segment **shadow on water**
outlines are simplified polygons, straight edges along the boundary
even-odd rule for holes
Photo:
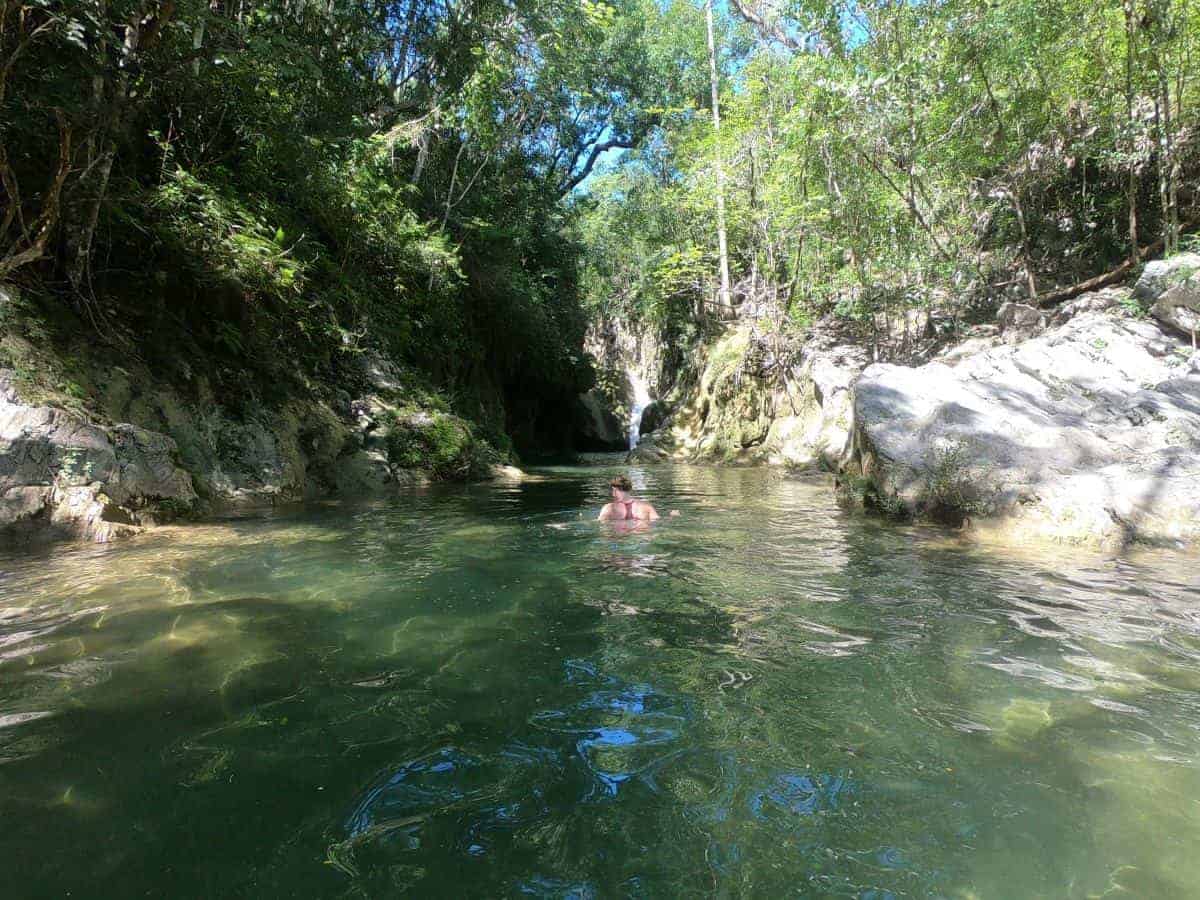
[[[1200,641],[1194,560],[1151,553],[1115,559],[1039,551],[1021,557],[967,546],[941,530],[888,527],[838,509],[825,488],[754,470],[634,469],[639,492],[684,514],[644,532],[620,534],[593,523],[611,468],[547,468],[522,486],[433,490],[394,504],[322,507],[177,530],[118,550],[0,560],[0,809],[14,826],[0,835],[0,860],[23,872],[30,896],[96,893],[189,896],[779,896],[1100,896],[1107,891],[1186,898],[1200,873],[1189,849],[1200,836]]]

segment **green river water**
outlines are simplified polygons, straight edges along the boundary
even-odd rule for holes
[[[981,549],[944,530],[893,526],[838,508],[827,484],[786,479],[771,471],[665,467],[631,471],[642,494],[683,516],[631,533],[592,522],[616,466],[545,468],[521,485],[434,488],[386,505],[327,505],[159,530],[128,544],[0,554],[0,856],[6,897],[749,897],[1200,897],[1200,572],[1195,555],[1144,550],[1117,558],[1074,551]]]

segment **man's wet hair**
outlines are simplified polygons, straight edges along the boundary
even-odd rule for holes
[[[633,487],[632,483],[628,476],[622,475],[613,478],[610,482],[610,486],[628,493],[632,491]]]

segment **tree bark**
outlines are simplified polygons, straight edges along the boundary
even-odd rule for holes
[[[705,6],[713,123],[715,143],[716,193],[720,288],[719,299],[721,309],[732,309],[732,302],[730,284],[725,213],[724,182],[724,172],[721,152],[720,139],[719,84],[713,22],[712,0],[706,0]]]
[[[1127,108],[1127,119],[1129,150],[1127,192],[1128,214],[1128,233],[1130,248],[1130,262],[1136,262],[1138,258],[1138,229],[1137,206],[1139,188],[1137,171],[1135,105],[1133,83],[1134,62],[1136,54],[1137,22],[1135,6],[1136,0],[1124,0],[1125,27],[1126,31],[1125,76],[1125,89]]]

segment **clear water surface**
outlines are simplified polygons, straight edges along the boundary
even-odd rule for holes
[[[1062,550],[985,550],[936,529],[895,528],[837,508],[827,487],[763,471],[665,467],[633,472],[645,495],[684,516],[636,533],[592,523],[614,467],[546,468],[521,486],[442,487],[379,506],[330,505],[164,530],[118,546],[0,556],[0,858],[7,896],[489,897],[1194,897],[1200,895],[1200,583],[1195,555],[1141,551],[1115,558]]]

